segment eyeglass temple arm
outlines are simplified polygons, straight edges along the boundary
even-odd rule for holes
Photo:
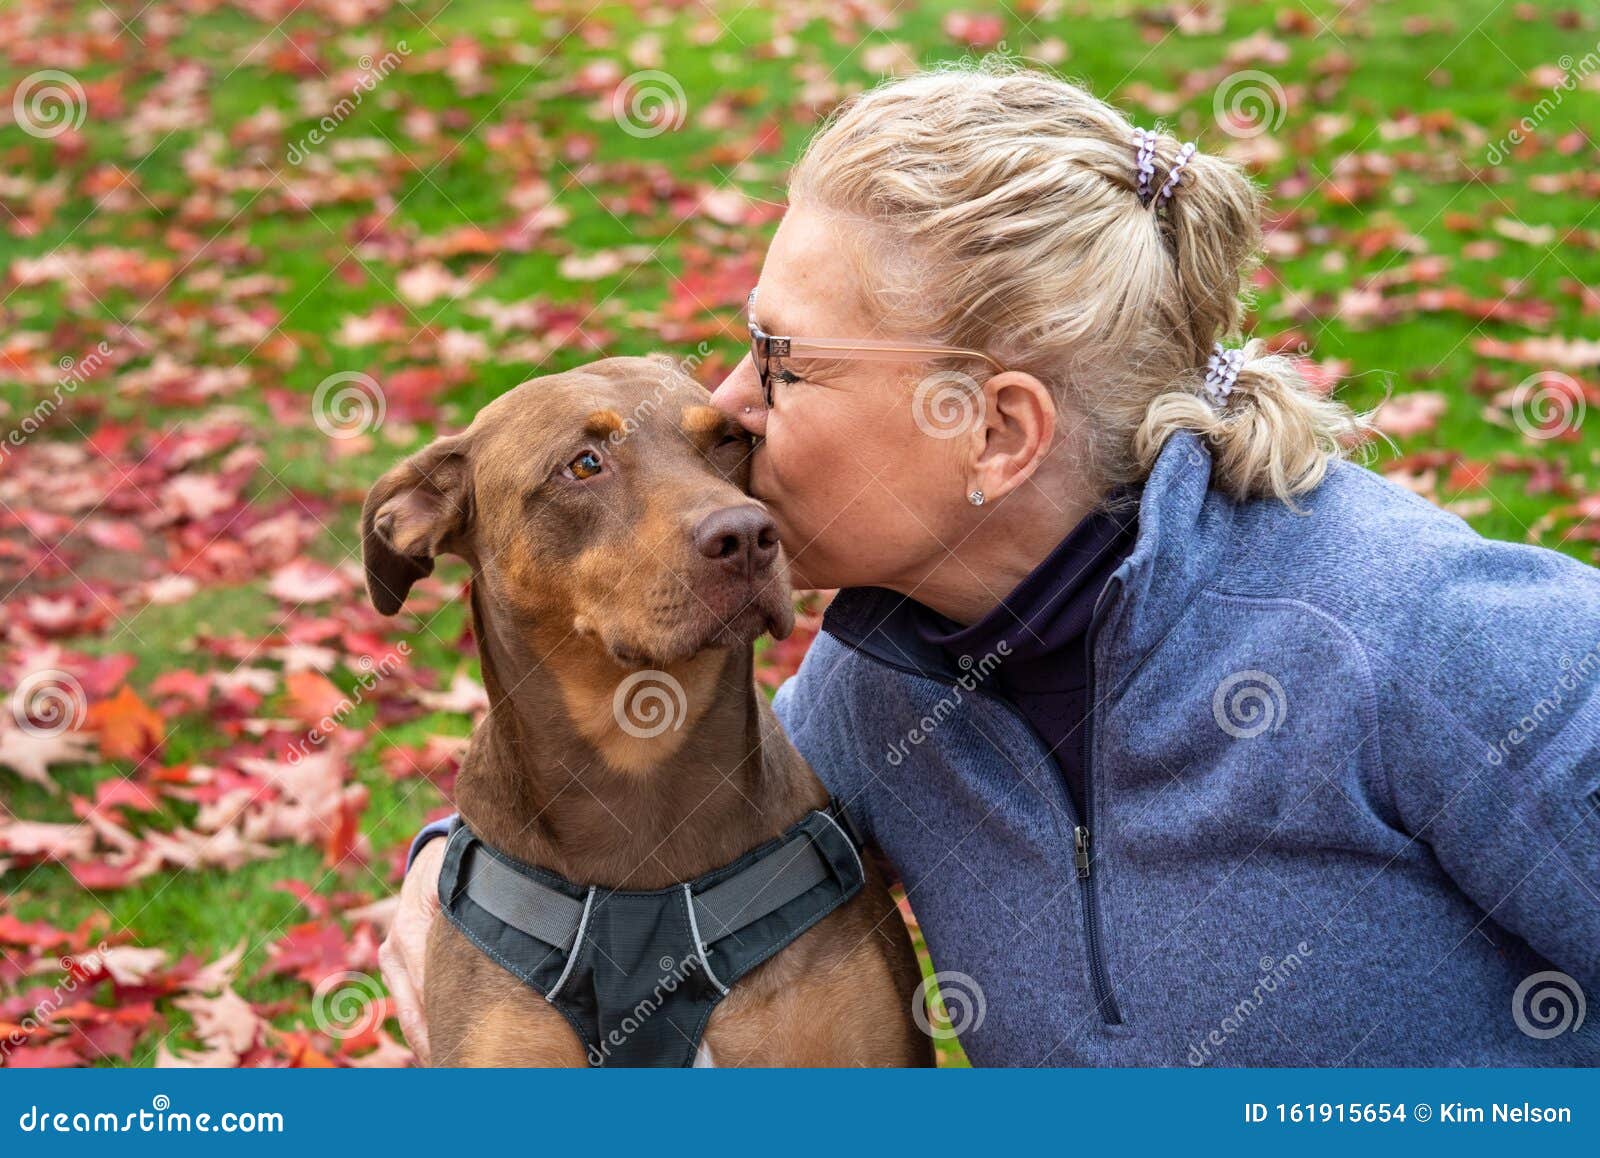
[[[869,360],[900,361],[911,355],[965,356],[983,360],[1000,372],[1003,368],[994,358],[979,351],[962,348],[912,344],[866,339],[812,339],[800,338],[780,339],[774,338],[772,352],[775,356],[804,357],[848,357]],[[787,342],[787,351],[780,347],[779,342]]]

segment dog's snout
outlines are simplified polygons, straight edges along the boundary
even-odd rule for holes
[[[703,518],[693,532],[694,543],[703,556],[719,563],[729,572],[747,580],[752,578],[772,565],[778,553],[778,537],[775,522],[760,508],[749,504],[718,510]]]

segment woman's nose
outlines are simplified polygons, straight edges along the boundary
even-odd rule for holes
[[[711,399],[712,405],[727,415],[753,436],[764,437],[767,418],[767,412],[758,376],[751,355],[747,354],[714,391]]]

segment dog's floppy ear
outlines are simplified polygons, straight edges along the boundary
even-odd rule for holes
[[[390,470],[369,490],[362,512],[362,549],[368,593],[377,611],[389,616],[399,611],[413,584],[433,571],[435,556],[447,551],[460,552],[460,539],[471,522],[470,458],[465,434],[441,438]]]

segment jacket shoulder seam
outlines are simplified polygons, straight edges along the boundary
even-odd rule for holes
[[[1382,727],[1377,694],[1377,683],[1372,653],[1358,633],[1332,612],[1304,599],[1292,596],[1267,596],[1244,594],[1213,587],[1201,592],[1227,600],[1256,604],[1267,604],[1291,607],[1306,612],[1333,628],[1350,646],[1360,663],[1363,683],[1363,710],[1371,726],[1372,756],[1385,791],[1386,802],[1392,810],[1397,805],[1392,780],[1382,745]]]

